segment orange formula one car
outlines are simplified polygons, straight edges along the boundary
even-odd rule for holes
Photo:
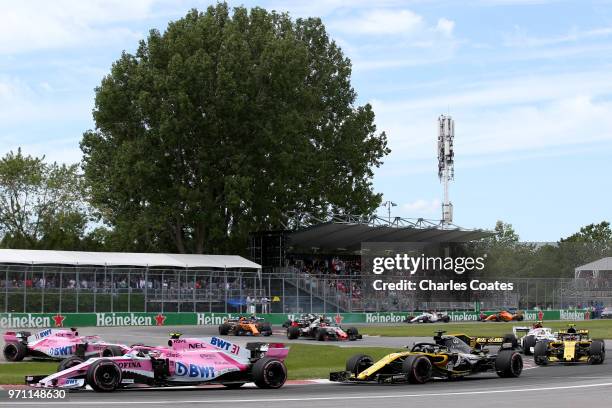
[[[229,318],[224,321],[224,323],[219,326],[219,335],[252,336],[270,336],[272,333],[272,328],[269,322],[265,322],[265,320],[254,316],[249,317]]]
[[[482,321],[492,321],[499,322],[520,321],[524,320],[523,312],[512,313],[506,310],[504,310],[497,313],[492,314],[487,316],[486,314],[482,313],[479,320]]]

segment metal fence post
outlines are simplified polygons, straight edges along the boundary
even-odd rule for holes
[[[62,291],[63,285],[63,267],[60,267],[60,271],[59,275],[60,275],[59,294],[59,313],[61,313],[62,309],[62,305],[63,289]]]
[[[42,269],[42,278],[41,305],[41,313],[44,313],[45,295],[46,283],[45,272],[46,268],[44,266]]]
[[[144,288],[144,312],[147,312],[148,308],[148,287],[149,279],[148,275],[149,269],[149,265],[147,264],[145,268]]]
[[[228,301],[228,293],[227,275],[225,265],[224,267],[224,300],[225,300],[224,304],[225,304],[224,308],[226,315],[228,311],[227,303]]]

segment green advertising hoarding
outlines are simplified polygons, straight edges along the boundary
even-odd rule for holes
[[[237,317],[237,314],[215,313],[140,313],[119,312],[115,313],[47,313],[43,314],[35,313],[0,313],[0,328],[33,328],[66,327],[155,326],[195,325],[220,325],[226,317]],[[340,324],[360,323],[365,324],[384,324],[401,323],[409,316],[414,316],[415,312],[381,312],[377,313],[341,313],[325,314],[334,322]],[[526,321],[547,320],[563,320],[572,321],[587,320],[591,317],[589,310],[548,310],[544,311],[528,310],[523,312]],[[479,319],[479,313],[472,311],[448,312],[452,322],[476,321]],[[276,325],[280,325],[289,319],[297,318],[300,314],[278,314],[263,314],[257,315]],[[496,312],[483,312],[488,315]]]

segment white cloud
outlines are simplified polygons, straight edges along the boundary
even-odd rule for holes
[[[39,50],[58,49],[81,45],[94,46],[103,43],[111,44],[128,39],[132,40],[140,37],[139,33],[117,24],[123,22],[144,19],[150,15],[154,0],[90,0],[86,1],[72,0],[58,0],[54,1],[35,0],[18,2],[0,2],[0,54],[11,54]]]
[[[437,215],[441,212],[441,201],[437,198],[429,200],[423,199],[418,199],[412,202],[406,203],[401,206],[402,211],[408,215],[406,216],[413,218],[413,217]]]
[[[344,33],[355,34],[404,34],[411,35],[421,33],[426,27],[422,17],[419,15],[409,10],[369,10],[362,13],[357,17],[338,20],[332,20],[330,23],[330,29]]]
[[[566,33],[561,35],[545,37],[530,36],[526,30],[519,26],[515,26],[514,30],[511,34],[507,34],[504,39],[504,45],[508,47],[515,47],[519,48],[530,47],[543,47],[571,42],[575,42],[585,40],[594,40],[609,37],[612,33],[612,27],[604,27],[582,30],[575,27]]]

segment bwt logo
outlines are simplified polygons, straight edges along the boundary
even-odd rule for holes
[[[73,354],[73,350],[72,346],[64,346],[62,347],[57,347],[49,348],[48,354],[52,356],[65,356]]]
[[[51,329],[47,329],[47,330],[42,331],[37,334],[36,337],[37,338],[43,338],[49,336],[51,333]]]
[[[193,364],[186,365],[180,362],[176,362],[175,371],[176,376],[187,376],[191,378],[214,378],[215,376],[214,367],[208,366],[200,366]]]
[[[214,337],[212,337],[210,343],[212,345],[217,347],[221,349],[228,350],[231,345],[231,343],[227,341]]]

